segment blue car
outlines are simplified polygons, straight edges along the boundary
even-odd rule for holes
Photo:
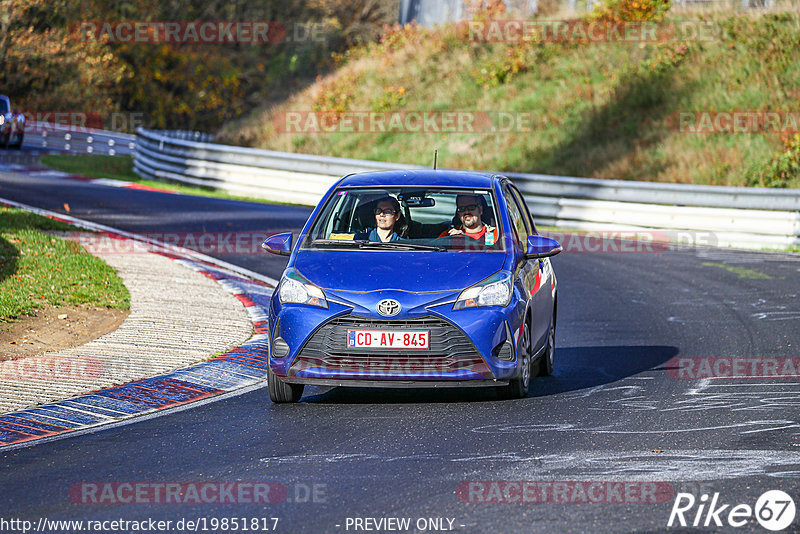
[[[298,402],[305,384],[393,388],[490,386],[497,388],[504,398],[526,397],[532,377],[553,373],[557,301],[556,278],[549,258],[562,250],[558,242],[538,234],[522,194],[507,177],[462,171],[416,170],[372,172],[344,176],[322,198],[294,243],[291,232],[268,237],[262,246],[268,252],[289,256],[289,263],[271,300],[268,317],[270,337],[268,379],[269,396],[275,402]]]

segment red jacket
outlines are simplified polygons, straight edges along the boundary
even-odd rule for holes
[[[462,226],[455,227],[456,230],[461,230],[464,236],[465,235],[475,239],[479,239],[485,235],[490,227],[485,224],[483,224],[479,232],[473,233],[469,233],[463,230]],[[492,228],[492,231],[494,239],[494,243],[496,243],[499,237],[499,233],[497,228]],[[438,237],[446,237],[451,234],[449,234],[449,230],[448,230],[441,233]]]

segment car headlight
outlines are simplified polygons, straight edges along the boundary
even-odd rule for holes
[[[311,283],[296,271],[290,268],[284,275],[281,280],[279,288],[279,297],[282,304],[292,303],[305,304],[327,308],[328,304],[322,289]]]
[[[511,299],[513,288],[511,274],[505,271],[501,271],[462,291],[452,309],[457,310],[468,308],[486,306],[499,306],[503,307],[508,305]]]

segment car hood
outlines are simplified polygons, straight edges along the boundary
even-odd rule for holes
[[[498,271],[504,266],[505,254],[498,252],[420,252],[346,251],[314,251],[304,250],[297,255],[294,267],[311,282],[322,288],[337,291],[367,292],[391,289],[410,292],[443,292],[461,290],[478,282]]]

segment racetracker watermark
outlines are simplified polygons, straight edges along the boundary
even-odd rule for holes
[[[79,242],[87,251],[95,255],[104,254],[129,254],[157,252],[162,251],[164,246],[184,248],[206,254],[252,255],[257,254],[264,255],[261,245],[266,238],[268,234],[257,232],[196,232],[182,233],[174,232],[142,234],[144,238],[153,242],[133,240],[107,233],[68,232],[59,236],[66,239]]]
[[[494,480],[492,481],[464,481],[457,486],[456,493],[458,500],[465,503],[522,504],[542,504],[546,503],[569,504],[615,504],[619,503],[656,504],[669,502],[674,494],[672,485],[666,482],[640,481],[528,481]]]
[[[327,486],[323,483],[303,483],[299,482],[288,485],[275,481],[261,482],[223,481],[163,482],[149,482],[133,481],[131,482],[82,482],[74,484],[69,488],[70,499],[73,503],[88,505],[109,505],[132,504],[152,505],[169,504],[276,504],[287,502],[300,503],[327,503]]]
[[[324,359],[299,358],[291,368],[298,373],[308,368],[314,372],[323,371],[343,372],[358,379],[382,378],[393,377],[398,380],[408,379],[409,376],[424,377],[428,380],[447,380],[460,373],[471,375],[489,376],[490,370],[484,361],[478,357],[467,359],[457,359],[444,355],[425,355],[431,345],[428,331],[398,331],[390,332],[351,330],[348,334],[348,346],[358,351],[349,356],[329,356]],[[420,357],[408,356],[383,356],[363,355],[364,351],[369,349],[373,351],[393,349],[418,352]],[[273,360],[284,357],[273,355]]]
[[[800,379],[800,357],[680,357],[676,356],[667,361],[666,366],[667,373],[670,378],[682,380],[713,379],[789,379],[796,380]]]
[[[135,519],[112,519],[92,520],[50,519],[46,517],[40,517],[36,520],[0,517],[0,532],[11,534],[17,532],[24,534],[31,532],[46,533],[64,532],[69,533],[81,532],[96,533],[119,532],[133,533],[176,532],[262,532],[274,531],[278,529],[279,518],[259,516],[201,516],[185,517],[168,520],[158,520],[148,517],[142,517]]]
[[[99,359],[92,357],[74,357],[52,356],[41,356],[0,361],[0,379],[17,381],[30,380],[65,381],[92,379],[103,375],[105,367]]]
[[[84,21],[70,27],[73,38],[82,42],[139,43],[162,44],[224,44],[228,43],[263,44],[274,44],[286,39],[286,29],[283,24],[273,21]]]
[[[749,521],[753,516],[763,528],[772,531],[780,531],[786,529],[793,523],[796,513],[796,506],[791,496],[781,490],[770,490],[759,496],[755,501],[754,507],[747,504],[740,504],[733,506],[723,502],[718,491],[712,495],[704,494],[697,498],[692,493],[678,493],[673,504],[666,527],[680,526],[685,527],[689,526],[698,527],[728,527],[738,528],[748,525]]]
[[[91,380],[101,377],[115,379],[122,377],[129,377],[134,374],[142,376],[151,376],[164,370],[163,366],[155,362],[150,363],[139,360],[131,360],[108,358],[101,359],[90,356],[59,356],[46,354],[31,357],[0,361],[0,379],[18,381],[41,380],[51,382],[69,382]]]
[[[104,116],[96,112],[88,111],[22,111],[26,118],[25,127],[25,133],[49,134],[63,132],[90,133],[94,130],[125,131],[135,131],[137,127],[144,126],[148,116],[143,112],[113,112],[108,115]]]
[[[488,21],[466,21],[466,31],[462,32],[463,39],[475,42],[492,42],[515,43],[537,42],[560,43],[601,43],[620,42],[637,43],[683,41],[715,41],[719,39],[721,29],[712,21],[691,20],[674,22],[637,21],[617,22],[570,20],[488,20]]]
[[[666,232],[655,230],[625,230],[609,231],[569,232],[543,231],[542,235],[557,240],[562,247],[563,252],[568,253],[657,253],[669,250],[670,246],[670,238]]]
[[[295,134],[370,133],[407,133],[411,134],[430,133],[480,133],[484,134],[532,132],[536,130],[537,118],[530,112],[488,111],[391,111],[387,112],[365,111],[289,111],[276,113],[273,118],[273,126],[278,133]]]
[[[106,233],[70,232],[61,235],[66,239],[79,242],[88,252],[95,254],[123,254],[156,252],[162,250],[161,244],[189,249],[206,254],[259,255],[264,252],[261,246],[268,234],[260,232],[190,232],[186,233],[172,232],[143,234],[144,238],[153,242],[133,240]],[[711,246],[718,244],[716,234],[712,232],[698,232],[692,231],[631,229],[627,230],[568,231],[542,231],[541,235],[555,239],[566,253],[661,253],[672,249],[696,245]],[[486,250],[483,245],[477,243],[471,247],[470,239],[461,243],[452,243],[452,250]],[[514,247],[515,241],[511,237],[505,236],[505,247]],[[292,231],[290,227],[281,231]]]
[[[790,134],[800,132],[800,112],[755,110],[757,111],[739,110],[717,111],[705,110],[707,111],[682,111],[672,114],[667,120],[673,130],[680,133],[699,134]]]
[[[715,232],[680,230],[662,230],[630,229],[626,230],[542,231],[542,235],[557,240],[565,253],[660,253],[671,250],[694,246],[715,246],[719,242]]]

